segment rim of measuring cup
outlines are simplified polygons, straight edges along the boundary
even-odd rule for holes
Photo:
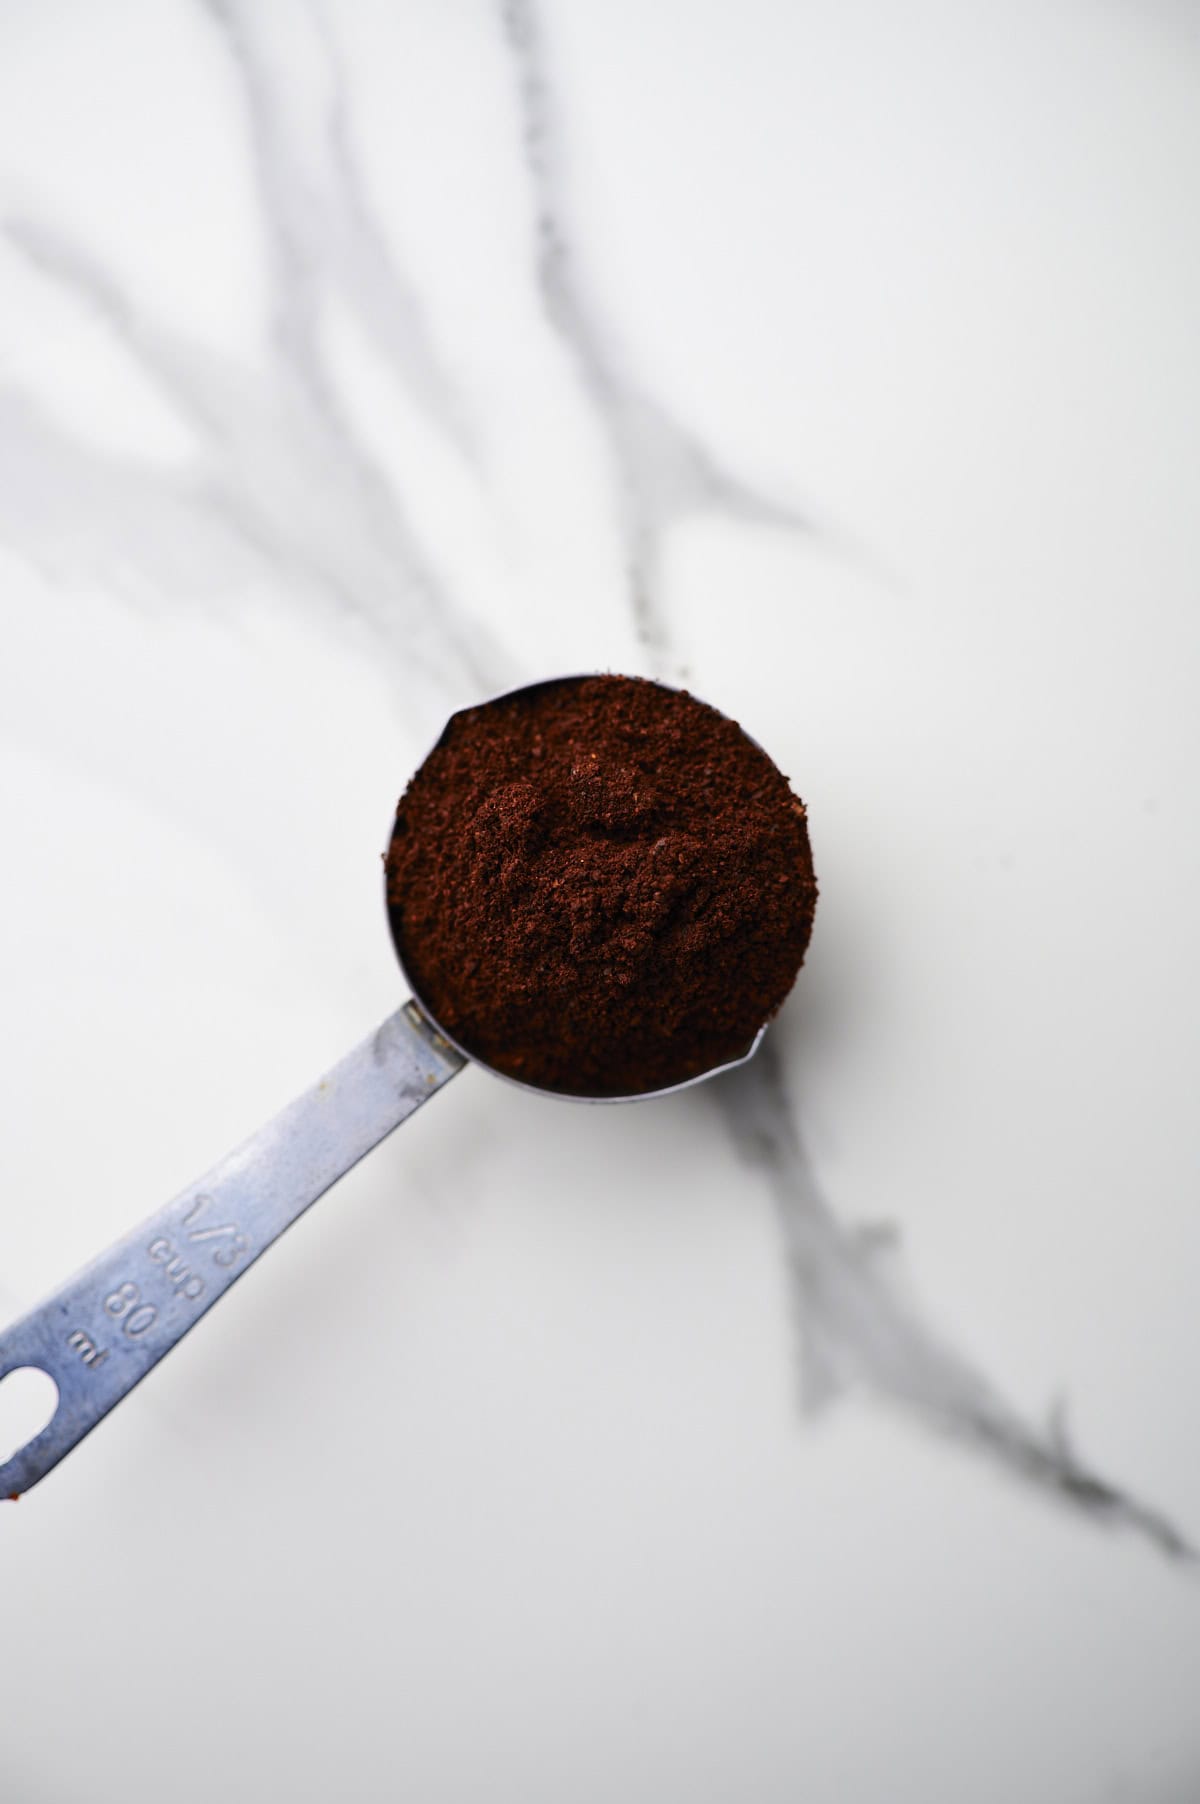
[[[567,1102],[602,1104],[637,1102],[679,1093],[746,1064],[757,1052],[771,1022],[762,1023],[743,1054],[675,1083],[624,1095],[597,1095],[547,1088],[512,1076],[473,1052],[442,1026],[407,966],[396,924],[397,914],[388,901],[387,854],[394,836],[394,812],[385,847],[384,901],[391,941],[399,967],[412,992],[413,1000],[435,1032],[469,1062],[506,1083],[539,1096]],[[442,730],[414,769],[414,775],[444,740],[459,715],[546,688],[619,673],[600,671],[590,671],[545,677],[499,692],[456,709],[448,716]],[[656,678],[637,677],[671,693],[686,693],[726,719],[732,718],[689,690],[685,692]],[[737,722],[733,722],[760,751],[765,749]]]

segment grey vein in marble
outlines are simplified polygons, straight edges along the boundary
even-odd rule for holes
[[[441,364],[420,312],[370,214],[357,174],[341,73],[326,33],[320,36],[330,69],[330,104],[317,181],[307,180],[247,10],[227,0],[200,0],[227,45],[249,121],[264,234],[270,248],[274,327],[267,358],[254,368],[149,319],[99,257],[44,221],[9,217],[2,228],[8,245],[77,301],[118,342],[190,431],[200,452],[195,466],[180,472],[83,444],[31,396],[9,388],[0,401],[0,521],[7,539],[47,574],[98,575],[120,586],[143,575],[151,586],[214,595],[263,570],[365,622],[452,701],[500,686],[512,674],[510,662],[483,626],[464,617],[399,493],[339,406],[317,327],[318,302],[325,287],[343,296],[370,343],[430,426],[470,458],[464,408]],[[64,516],[74,523],[69,543],[57,524]],[[411,686],[413,705],[426,706],[420,684]]]
[[[543,35],[534,0],[501,0],[501,23],[514,63],[525,159],[534,213],[537,276],[546,316],[571,355],[611,456],[620,507],[629,597],[640,642],[657,674],[679,668],[669,629],[663,590],[662,551],[669,527],[686,514],[717,511],[750,523],[814,533],[818,527],[799,510],[760,492],[732,472],[626,370],[585,289],[569,247],[560,177],[561,156],[555,117],[555,95],[547,73]]]
[[[984,1374],[924,1320],[893,1267],[893,1235],[852,1229],[839,1221],[818,1188],[786,1090],[778,1051],[768,1038],[755,1061],[721,1081],[719,1091],[736,1145],[746,1163],[766,1174],[777,1209],[796,1313],[801,1354],[802,1400],[807,1411],[824,1406],[845,1390],[858,1387],[903,1412],[920,1425],[947,1435],[1001,1465],[1004,1469],[1099,1520],[1137,1530],[1171,1558],[1194,1560],[1197,1552],[1164,1513],[1102,1477],[1080,1458],[1068,1436],[1063,1406],[1057,1405],[1043,1428],[1022,1418]]]
[[[443,361],[418,296],[399,270],[370,208],[352,137],[346,80],[335,38],[320,10],[308,9],[329,77],[324,152],[313,170],[300,155],[280,104],[264,13],[232,0],[199,0],[221,30],[243,87],[263,203],[263,218],[274,265],[275,326],[281,345],[336,423],[336,401],[321,369],[316,321],[322,286],[335,285],[387,365],[395,371],[419,411],[436,423],[464,456],[475,455],[466,409]],[[287,29],[297,29],[297,15],[287,14]]]

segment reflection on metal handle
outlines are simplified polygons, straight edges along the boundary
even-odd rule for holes
[[[0,1468],[0,1498],[22,1495],[46,1475],[141,1380],[268,1246],[337,1180],[461,1068],[465,1060],[436,1033],[414,1003],[408,1003],[304,1094],[193,1186],[111,1247],[45,1302],[0,1334],[0,1378],[29,1365],[49,1373],[60,1391],[56,1412],[45,1429]]]

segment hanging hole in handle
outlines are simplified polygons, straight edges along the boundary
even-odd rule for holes
[[[0,1467],[22,1450],[48,1426],[58,1407],[59,1391],[54,1379],[41,1368],[23,1365],[0,1379]]]

